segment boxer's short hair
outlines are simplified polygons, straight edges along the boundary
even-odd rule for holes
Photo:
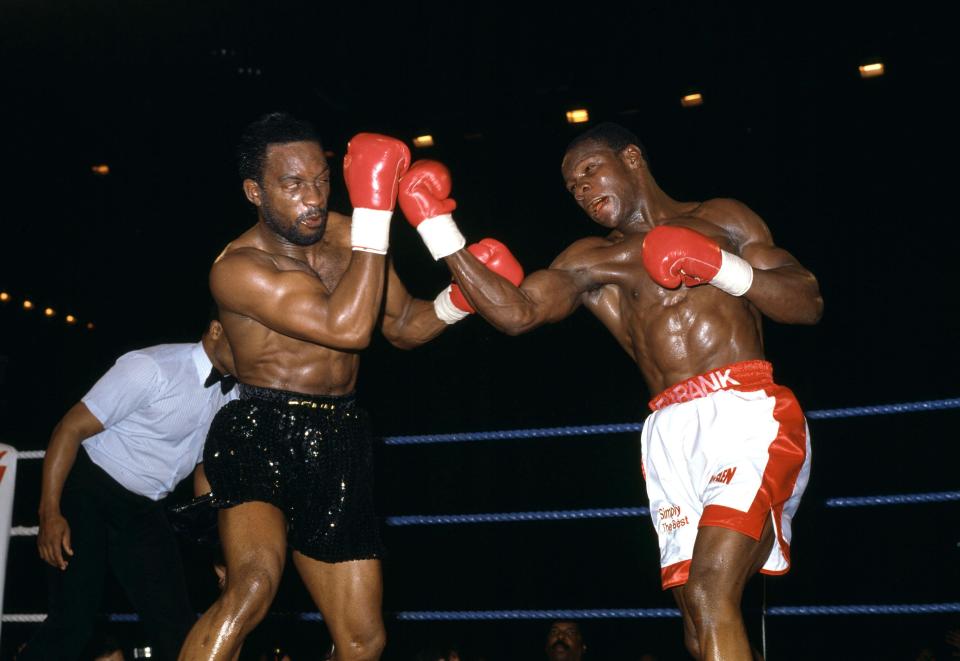
[[[238,170],[242,181],[249,178],[261,184],[267,149],[271,144],[281,144],[304,141],[315,142],[322,148],[322,144],[314,126],[306,121],[300,120],[285,112],[274,112],[265,115],[247,126],[242,133],[237,149]]]
[[[598,143],[608,147],[613,151],[618,153],[630,145],[638,147],[644,160],[648,160],[646,150],[636,135],[628,129],[618,124],[611,122],[603,122],[580,134],[569,143],[565,151],[567,153],[585,143],[590,142]]]

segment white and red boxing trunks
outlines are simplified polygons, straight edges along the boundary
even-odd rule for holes
[[[770,518],[777,538],[761,572],[768,574],[786,574],[790,565],[791,522],[809,478],[810,452],[809,432],[802,410],[790,389],[774,384],[771,364],[760,359],[735,363],[690,378],[666,389],[649,403],[653,412],[646,420],[641,434],[642,463],[650,505],[651,517],[659,538],[662,586],[666,589],[686,583],[699,526],[716,526],[732,529],[759,540],[766,520]]]

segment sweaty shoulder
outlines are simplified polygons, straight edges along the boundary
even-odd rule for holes
[[[551,269],[566,270],[576,270],[590,267],[596,262],[598,251],[604,248],[608,248],[614,244],[604,237],[587,237],[578,240],[569,246],[554,259],[550,266]]]
[[[343,214],[331,211],[328,215],[327,226],[323,240],[325,242],[335,246],[345,246],[349,247],[351,244],[351,234],[352,218]]]
[[[698,217],[722,228],[732,241],[740,247],[752,243],[772,243],[772,238],[769,230],[763,219],[745,204],[732,198],[714,198],[703,203],[693,214]]]
[[[234,273],[245,268],[268,267],[276,265],[274,255],[253,246],[237,246],[230,244],[213,263],[211,274],[225,272]]]
[[[277,257],[258,248],[250,246],[234,248],[221,254],[212,266],[209,277],[211,293],[224,310],[236,311],[237,303],[253,291],[260,291],[268,288],[275,275],[282,270],[277,262]]]

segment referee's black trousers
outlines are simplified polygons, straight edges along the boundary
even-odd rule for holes
[[[63,554],[69,565],[65,571],[48,568],[57,574],[52,581],[47,619],[19,657],[24,661],[62,661],[78,659],[92,637],[97,620],[103,617],[102,603],[107,569],[111,570],[139,615],[152,649],[152,658],[175,660],[180,647],[196,618],[190,604],[178,545],[161,504],[127,490],[91,461],[82,446],[61,497],[61,510],[70,525],[73,557]]]

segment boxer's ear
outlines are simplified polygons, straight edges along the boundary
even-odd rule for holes
[[[257,207],[261,206],[261,190],[259,185],[254,179],[245,179],[243,182],[243,188],[246,198]]]
[[[621,150],[620,155],[621,157],[628,166],[635,169],[641,168],[646,166],[646,164],[641,151],[640,148],[635,145],[630,144]]]

